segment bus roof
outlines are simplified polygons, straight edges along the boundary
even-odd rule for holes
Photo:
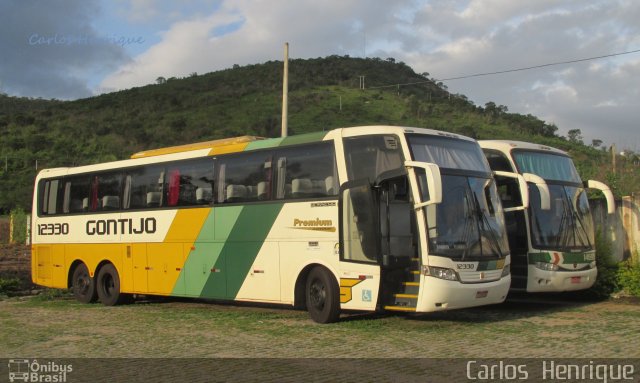
[[[223,153],[234,152],[239,150],[238,146],[247,146],[242,144],[264,139],[263,137],[251,136],[246,135],[246,136],[235,137],[188,144],[148,150],[135,153],[129,158],[133,159],[149,157],[195,150],[208,149],[217,153]]]
[[[538,151],[544,151],[569,157],[569,154],[566,152],[556,148],[544,145],[534,143],[510,140],[479,140],[478,142],[483,149],[494,149],[502,151],[508,153],[514,149],[520,149]]]
[[[135,153],[128,159],[82,166],[50,169],[43,169],[37,177],[52,177],[82,173],[88,171],[97,171],[169,161],[232,153],[285,146],[317,142],[336,137],[351,137],[372,134],[394,134],[413,133],[447,137],[470,141],[476,141],[471,138],[453,133],[444,132],[430,129],[409,127],[381,125],[370,125],[335,129],[327,131],[301,134],[286,137],[268,138],[248,135],[189,144],[147,150]]]

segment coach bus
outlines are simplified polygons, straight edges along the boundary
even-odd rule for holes
[[[100,301],[106,305],[116,305],[139,294],[287,304],[307,309],[312,319],[322,323],[337,321],[341,310],[428,312],[498,303],[505,299],[510,285],[510,260],[503,213],[491,171],[476,141],[462,136],[425,129],[379,126],[367,126],[272,139],[246,136],[135,153],[130,159],[88,166],[42,170],[36,178],[33,209],[32,279],[38,285],[71,289],[80,302]]]
[[[614,213],[615,207],[612,192],[604,183],[591,180],[583,183],[570,157],[566,152],[547,146],[517,141],[483,140],[480,144],[495,175],[506,218],[509,244],[512,260],[512,289],[530,292],[557,292],[587,289],[594,284],[597,274],[593,223],[586,190],[590,188],[599,190],[605,195],[609,214]],[[519,175],[525,182],[514,182],[514,175]]]

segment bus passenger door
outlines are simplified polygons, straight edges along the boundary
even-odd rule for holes
[[[378,223],[373,192],[369,182],[365,179],[345,183],[341,191],[340,198],[340,271],[339,277],[341,305],[343,309],[352,309],[375,310],[377,304],[380,282]]]

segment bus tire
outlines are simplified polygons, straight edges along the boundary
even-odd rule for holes
[[[306,305],[310,316],[316,323],[330,323],[339,320],[340,310],[339,287],[334,277],[326,268],[320,267],[315,267],[308,275],[306,286]]]
[[[122,303],[125,299],[125,295],[120,292],[120,282],[118,273],[115,267],[109,263],[100,268],[96,280],[96,288],[99,299],[106,306],[113,306]]]
[[[74,296],[79,302],[86,303],[91,303],[97,301],[97,293],[94,279],[90,275],[87,267],[84,263],[80,263],[75,268],[72,277],[72,291]]]

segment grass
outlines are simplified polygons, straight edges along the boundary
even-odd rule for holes
[[[640,306],[607,302],[556,305],[509,303],[505,305],[412,316],[364,313],[344,315],[341,322],[329,325],[321,325],[311,322],[306,312],[283,308],[259,307],[176,300],[139,302],[131,305],[110,307],[94,304],[87,305],[78,303],[67,294],[44,293],[37,297],[12,298],[0,302],[0,327],[7,329],[0,334],[0,356],[31,355],[45,357],[154,357],[391,357],[563,357],[639,357],[640,323],[631,319],[640,315]]]

